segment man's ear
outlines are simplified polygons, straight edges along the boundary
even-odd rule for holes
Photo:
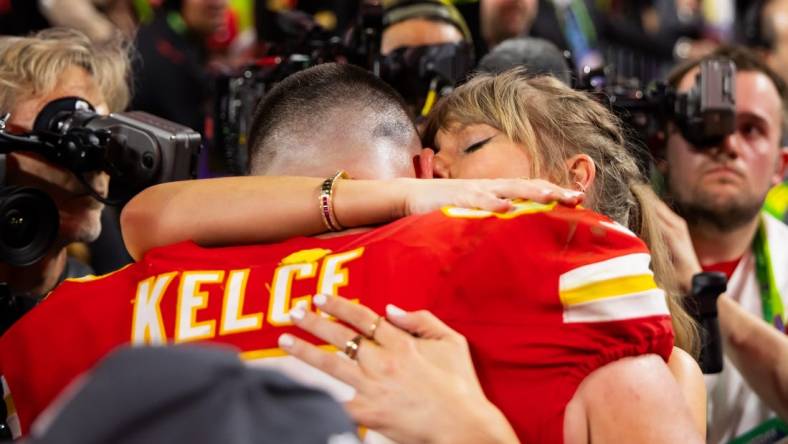
[[[774,177],[772,181],[773,186],[778,184],[785,180],[788,173],[788,145],[780,148],[778,155],[777,163]]]
[[[435,154],[433,150],[429,148],[425,148],[421,150],[420,154],[416,156],[417,162],[417,177],[424,179],[430,179],[434,177],[433,173]]]
[[[570,182],[568,186],[585,192],[591,189],[595,180],[596,168],[593,159],[589,156],[585,154],[577,154],[566,160],[566,163],[569,174]]]

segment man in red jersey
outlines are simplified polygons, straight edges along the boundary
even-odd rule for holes
[[[564,435],[564,410],[568,402],[599,386],[592,384],[578,388],[587,375],[597,374],[619,359],[653,353],[667,360],[672,348],[670,321],[663,293],[654,284],[645,245],[627,230],[592,212],[550,205],[523,203],[505,215],[451,208],[422,216],[410,217],[375,230],[326,239],[299,238],[275,245],[204,249],[188,242],[150,251],[142,261],[112,275],[83,282],[67,282],[0,340],[0,370],[14,400],[22,432],[65,386],[117,345],[198,342],[224,343],[239,348],[244,358],[288,370],[300,379],[315,382],[316,376],[277,349],[277,338],[284,332],[295,333],[287,313],[299,303],[308,304],[313,293],[338,294],[361,301],[378,312],[390,301],[406,309],[427,308],[468,337],[483,387],[491,400],[503,410],[523,441],[560,442]],[[665,416],[687,409],[673,380],[661,387],[648,378],[641,391],[633,393],[628,385],[622,394],[613,389],[597,402],[609,403],[606,409],[584,402],[586,409],[598,408],[584,416],[593,431],[609,429],[616,414],[624,432],[594,435],[611,438],[678,440],[695,433],[687,415],[679,415],[665,428]],[[655,364],[653,360],[626,371],[639,380]],[[310,72],[293,80],[305,83]],[[637,363],[640,357],[622,363]]]
[[[143,345],[192,342],[224,343],[238,348],[245,359],[265,361],[288,369],[297,379],[313,379],[277,349],[277,338],[284,332],[295,333],[287,312],[298,303],[309,304],[312,293],[339,294],[360,301],[379,312],[391,301],[407,309],[428,309],[466,336],[475,352],[474,359],[485,393],[507,416],[524,441],[552,442],[563,434],[563,410],[582,380],[596,369],[623,357],[655,352],[667,360],[673,348],[670,320],[663,294],[652,281],[647,250],[638,238],[595,213],[558,206],[524,203],[504,216],[449,207],[443,212],[407,218],[372,231],[327,239],[298,238],[277,245],[205,249],[188,242],[151,251],[144,260],[110,276],[84,281],[68,281],[0,340],[2,356],[15,356],[14,361],[0,364],[24,428],[65,385],[118,345],[128,343]],[[528,251],[561,251],[552,255],[527,255]]]

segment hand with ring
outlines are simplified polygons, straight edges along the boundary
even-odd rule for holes
[[[351,416],[360,424],[377,431],[398,442],[432,442],[517,443],[516,436],[501,412],[487,400],[478,382],[465,338],[426,311],[407,312],[392,305],[386,306],[386,317],[380,316],[365,306],[353,303],[341,297],[318,295],[312,300],[320,310],[346,322],[350,328],[298,307],[289,313],[295,325],[335,346],[348,356],[323,350],[307,342],[288,334],[280,336],[279,345],[288,353],[354,387],[357,394],[345,406]]]

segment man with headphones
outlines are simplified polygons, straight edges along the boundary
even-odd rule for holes
[[[129,62],[125,48],[118,44],[95,44],[79,31],[54,28],[29,37],[1,37],[0,43],[0,114],[8,113],[4,129],[9,133],[26,133],[32,130],[36,117],[46,104],[53,100],[68,97],[79,97],[91,103],[100,114],[124,110],[129,97],[126,79]],[[75,242],[93,242],[102,230],[101,215],[104,206],[90,194],[86,186],[102,197],[106,197],[109,184],[109,175],[102,171],[89,171],[81,180],[73,173],[33,153],[19,151],[6,154],[2,186],[32,187],[44,192],[55,202],[59,215],[59,230],[52,245],[41,260],[29,265],[11,265],[10,261],[0,263],[0,282],[5,283],[9,294],[0,299],[0,333],[65,278],[81,276],[91,273],[90,268],[67,255],[66,247]]]
[[[383,57],[380,77],[395,88],[405,99],[412,113],[420,118],[426,116],[438,98],[452,89],[458,81],[462,81],[474,65],[473,42],[470,30],[461,13],[448,0],[383,0],[383,24],[380,52]]]

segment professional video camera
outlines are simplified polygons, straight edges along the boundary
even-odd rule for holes
[[[377,2],[362,2],[355,25],[342,37],[332,34],[321,27],[308,15],[298,11],[289,11],[276,14],[275,19],[266,21],[269,26],[263,37],[270,41],[267,55],[232,75],[221,77],[217,83],[217,98],[215,104],[216,138],[215,145],[223,154],[231,174],[245,174],[248,162],[248,151],[246,138],[254,111],[261,98],[277,83],[292,73],[326,62],[350,63],[363,67],[393,86],[410,103],[417,107],[417,112],[430,107],[437,97],[450,91],[458,82],[462,81],[473,66],[473,54],[471,46],[465,43],[402,48],[384,56],[380,54],[380,43],[383,26],[383,9]]]
[[[580,80],[579,88],[597,93],[614,111],[631,131],[637,145],[648,148],[655,153],[664,141],[667,122],[673,122],[689,142],[698,149],[707,149],[716,145],[735,130],[735,65],[731,60],[720,58],[702,61],[693,86],[688,92],[680,93],[663,82],[655,82],[643,91],[637,82],[608,84],[604,69],[590,70]],[[641,154],[640,167],[648,166],[648,152],[636,151]]]
[[[407,103],[417,107],[421,116],[426,116],[434,103],[437,97],[445,95],[452,91],[457,84],[463,81],[474,65],[473,51],[470,44],[462,42],[436,45],[430,45],[399,48],[381,58],[381,68],[380,77],[395,88],[405,99]]]
[[[5,173],[5,155],[11,152],[32,152],[74,173],[94,198],[109,205],[115,203],[102,197],[85,181],[84,174],[94,171],[105,171],[111,176],[114,187],[124,192],[133,193],[153,184],[194,177],[201,135],[188,128],[143,112],[114,113],[107,116],[98,115],[89,103],[80,98],[70,97],[56,100],[46,105],[38,115],[31,133],[20,135],[9,134],[6,130],[7,115],[0,119],[0,172]],[[0,238],[0,261],[18,266],[26,266],[39,260],[49,247],[57,234],[59,222],[58,212],[50,197],[35,188],[5,186],[4,174],[0,174]]]

